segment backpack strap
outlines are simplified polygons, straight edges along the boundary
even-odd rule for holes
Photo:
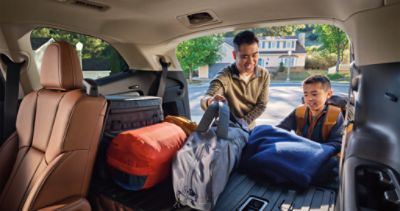
[[[331,130],[336,123],[336,121],[338,117],[341,112],[341,109],[338,107],[331,105],[329,105],[327,111],[326,117],[322,127],[322,136],[324,140],[327,140],[330,134]]]
[[[302,131],[305,125],[306,121],[305,115],[306,111],[306,107],[303,103],[302,105],[298,106],[295,111],[296,123],[296,134],[300,136],[302,136]]]

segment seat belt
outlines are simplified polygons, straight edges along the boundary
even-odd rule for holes
[[[157,96],[162,98],[164,95],[165,90],[166,86],[166,82],[168,71],[168,65],[169,67],[170,63],[165,62],[163,58],[159,58],[161,59],[159,61],[162,67],[162,73],[160,78],[159,85],[157,93]]]
[[[5,80],[3,74],[0,69],[0,143],[1,143],[2,137],[3,132],[2,131],[4,127],[3,126],[3,120],[4,115],[3,114],[4,108],[4,104],[5,86]],[[0,145],[1,147],[1,144]]]
[[[18,107],[19,86],[20,72],[25,61],[19,63],[15,63],[8,58],[8,56],[1,54],[0,56],[2,61],[6,66],[6,77],[4,101],[3,114],[3,118],[1,134],[0,139],[0,146],[15,130]]]

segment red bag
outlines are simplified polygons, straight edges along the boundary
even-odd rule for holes
[[[176,153],[182,146],[186,139],[186,134],[179,126],[167,122],[163,122],[138,129],[126,131],[121,133],[113,139],[108,149],[107,156],[107,162],[111,167],[111,175],[115,182],[122,187],[129,190],[139,190],[151,187],[160,182],[170,174],[171,170],[171,162]]]

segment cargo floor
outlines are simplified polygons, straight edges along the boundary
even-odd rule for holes
[[[237,210],[244,207],[244,203],[251,197],[264,201],[264,206],[262,210],[320,210],[333,211],[335,203],[337,185],[329,183],[328,187],[312,187],[303,191],[281,186],[275,186],[264,182],[256,181],[240,173],[234,173],[231,177],[214,210],[223,211]],[[172,208],[175,202],[171,181],[171,179],[167,179],[164,183],[160,184],[153,188],[141,191],[126,191],[113,184],[111,181],[93,180],[90,191],[90,195],[96,194],[100,194],[104,196],[136,211],[137,210],[151,211],[156,210],[173,210],[186,211],[191,209],[186,207],[177,209]],[[258,210],[247,207],[245,210]],[[97,208],[92,206],[94,210],[103,210]]]

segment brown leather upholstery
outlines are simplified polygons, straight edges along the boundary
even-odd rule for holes
[[[67,90],[78,89],[82,87],[82,72],[75,48],[69,44],[65,42],[57,42],[49,46],[46,50],[43,57],[41,71],[40,76],[40,80],[42,85],[45,89],[60,90]]]
[[[76,198],[78,199],[72,198],[54,205],[47,207],[39,209],[39,211],[50,211],[54,210],[63,211],[90,211],[91,209],[91,207],[89,203],[86,199],[82,198]]]
[[[16,126],[17,130],[15,139],[18,143],[18,149],[13,167],[7,182],[1,192],[0,199],[0,210],[36,210],[52,206],[71,198],[84,198],[87,193],[88,187],[105,113],[106,103],[104,97],[94,97],[88,96],[80,89],[82,85],[82,74],[75,51],[72,46],[64,42],[59,42],[50,45],[45,53],[41,73],[41,81],[44,88],[38,91],[30,93],[23,99],[18,113]],[[0,160],[2,160],[3,153],[0,153]]]

